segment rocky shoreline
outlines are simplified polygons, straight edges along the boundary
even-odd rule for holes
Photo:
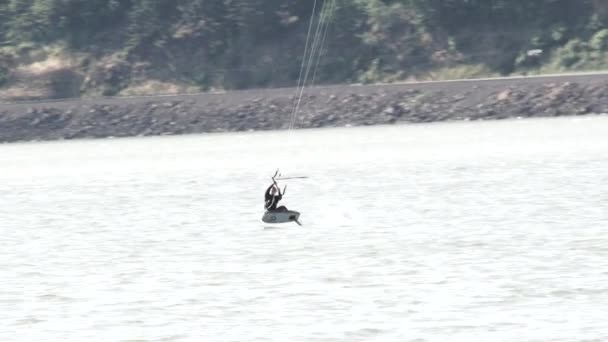
[[[487,120],[523,117],[546,117],[608,113],[608,75],[596,74],[483,80],[360,86],[336,86],[307,89],[302,99],[295,128],[335,127],[403,123],[415,123],[460,120]],[[189,134],[196,133],[287,129],[290,125],[295,89],[273,89],[201,94],[124,98],[91,98],[41,102],[0,104],[0,141],[5,142]]]

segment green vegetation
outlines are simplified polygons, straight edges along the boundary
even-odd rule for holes
[[[8,80],[8,76],[9,72],[7,68],[1,67],[0,68],[0,86],[4,85]]]
[[[261,87],[293,86],[298,78],[313,0],[0,0],[0,88],[20,83],[54,88],[52,96],[106,95]],[[336,0],[336,6],[325,46],[324,55],[316,76],[316,83],[369,82],[502,75],[606,68],[608,64],[608,2],[601,0]],[[541,49],[543,54],[530,57],[528,50]],[[67,82],[67,92],[59,82]]]

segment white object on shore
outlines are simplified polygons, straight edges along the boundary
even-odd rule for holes
[[[262,216],[262,221],[266,223],[277,224],[282,223],[295,222],[300,225],[298,219],[301,213],[294,211],[266,211],[263,217]]]

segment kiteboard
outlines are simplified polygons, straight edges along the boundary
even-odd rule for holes
[[[301,226],[299,220],[300,213],[295,211],[291,211],[266,211],[262,217],[262,221],[266,223],[277,224],[283,223],[294,222]]]

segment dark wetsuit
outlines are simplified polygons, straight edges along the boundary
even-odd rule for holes
[[[273,186],[272,184],[267,190],[265,194],[265,209],[269,210],[270,211],[285,211],[288,209],[283,206],[277,208],[278,202],[282,199],[282,195],[280,193],[280,189],[278,195],[272,195],[270,192]]]

